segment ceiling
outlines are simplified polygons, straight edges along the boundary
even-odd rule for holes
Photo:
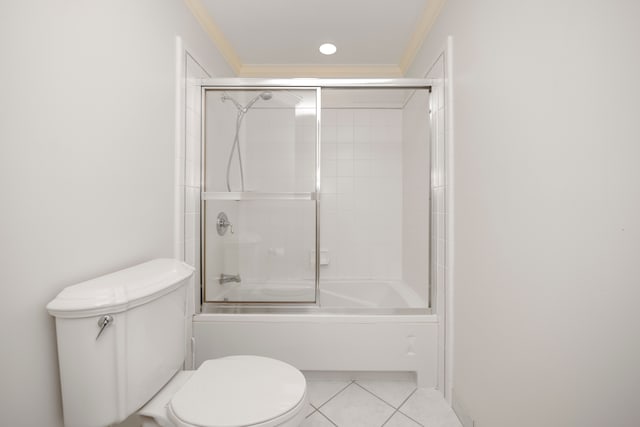
[[[192,12],[209,35],[238,76],[251,77],[400,77],[404,75],[437,16],[445,0],[185,0]],[[318,50],[319,45],[326,42],[334,43],[338,49],[337,53],[331,56],[322,55]]]

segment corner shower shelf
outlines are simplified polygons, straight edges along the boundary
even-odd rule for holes
[[[317,192],[300,192],[296,193],[280,192],[267,193],[265,192],[203,192],[201,195],[201,200],[229,200],[233,201],[246,200],[317,200]]]

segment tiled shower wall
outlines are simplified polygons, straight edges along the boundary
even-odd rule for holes
[[[402,276],[402,202],[403,198],[402,155],[402,109],[322,109],[320,243],[329,264],[321,266],[321,277],[326,280],[337,279],[343,280],[358,279],[400,280]],[[314,274],[314,214],[312,202],[291,201],[284,210],[282,201],[240,202],[248,208],[237,211],[238,226],[236,236],[212,237],[227,245],[236,245],[237,259],[230,266],[231,252],[220,262],[233,274],[240,270],[247,281],[275,281],[297,279],[312,279]],[[302,114],[295,117],[292,110],[255,108],[246,117],[242,143],[244,150],[246,186],[249,191],[278,191],[301,192],[314,190],[315,144],[315,116]],[[225,161],[233,137],[228,137],[217,154],[208,149],[207,156],[223,155]]]
[[[450,190],[450,185],[448,181],[447,158],[447,139],[452,137],[447,134],[447,104],[451,100],[447,97],[446,62],[444,52],[434,64],[427,74],[432,83],[432,91],[429,104],[431,117],[431,196],[432,200],[431,209],[431,239],[432,253],[430,254],[431,264],[435,266],[435,271],[431,271],[431,289],[432,305],[441,320],[439,324],[439,353],[438,382],[449,398],[451,390],[447,382],[452,378],[452,365],[447,358],[445,352],[445,347],[451,349],[452,335],[452,323],[450,319],[452,307],[450,304],[451,296],[446,294],[450,289],[447,282],[451,267],[448,263],[446,255],[450,237],[447,233],[447,223],[450,212],[447,202],[447,194]],[[448,380],[445,382],[445,370]]]
[[[429,223],[430,219],[430,149],[429,94],[425,89],[413,93],[406,103],[403,112],[403,186],[402,227],[403,255],[402,259],[403,281],[417,293],[424,302],[428,301],[430,267],[429,263],[430,239]]]
[[[218,279],[222,273],[235,275],[238,271],[238,256],[230,250],[238,239],[238,235],[228,231],[224,237],[219,236],[215,227],[217,216],[220,212],[225,212],[231,223],[235,225],[234,229],[237,230],[238,203],[230,200],[207,200],[205,205],[206,221],[206,245],[205,264],[205,300],[210,300],[219,291],[223,289],[218,286]],[[206,96],[206,124],[208,137],[218,141],[218,145],[212,147],[208,144],[204,150],[205,160],[207,167],[205,178],[206,191],[227,191],[226,184],[226,165],[234,138],[236,116],[237,112],[231,103],[223,103],[219,92],[209,92]],[[237,170],[232,168],[230,176],[230,186],[235,191],[239,191],[240,182]],[[240,134],[243,141],[245,134]],[[201,143],[198,137],[198,148]]]
[[[446,159],[445,132],[445,100],[444,59],[442,56],[434,65],[428,75],[433,83],[430,101],[431,125],[431,138],[432,142],[431,153],[431,192],[432,202],[431,223],[432,231],[431,236],[433,252],[431,256],[436,269],[432,276],[438,300],[434,302],[440,309],[441,313],[444,309],[445,298],[446,256],[446,245],[447,241],[446,228],[446,221],[447,209],[445,204],[447,187],[445,163]]]
[[[315,166],[316,140],[315,109],[295,108],[255,108],[247,115],[245,144],[246,150],[245,176],[248,190],[262,192],[310,193],[315,190]],[[315,279],[313,256],[315,249],[315,202],[311,200],[262,200],[242,203],[238,210],[238,221],[246,226],[250,237],[257,237],[257,241],[239,247],[239,261],[243,272],[250,282],[283,282]],[[281,94],[273,95],[282,98]]]
[[[182,69],[179,74],[181,79],[181,93],[178,97],[180,107],[178,113],[182,115],[177,122],[181,125],[178,130],[176,152],[175,170],[177,219],[175,257],[184,261],[195,268],[195,273],[191,282],[192,298],[188,298],[187,313],[191,314],[199,310],[200,292],[200,259],[199,255],[200,243],[199,227],[200,223],[200,144],[201,112],[200,79],[210,76],[179,43],[180,57],[179,65]],[[193,369],[191,341],[186,340],[186,350],[185,368]],[[192,336],[192,322],[186,320],[185,325],[186,336]]]
[[[209,77],[197,62],[187,55],[186,60],[187,81],[185,91],[185,113],[184,188],[185,199],[184,208],[184,261],[196,268],[194,276],[198,281],[200,274],[200,187],[201,153],[200,144],[201,122],[201,99],[199,79]]]
[[[321,267],[321,277],[325,279],[385,279],[400,280],[402,274],[402,111],[398,109],[322,109],[321,222],[321,250],[327,250],[329,264]]]
[[[217,213],[224,210],[234,225],[234,233],[218,236],[214,227],[207,228],[207,299],[211,300],[226,289],[218,285],[217,280],[220,274],[241,274],[243,283],[247,284],[268,282],[278,284],[304,279],[311,280],[315,277],[312,254],[315,249],[315,202],[311,200],[271,200],[267,198],[261,200],[207,201],[207,224],[214,224]],[[265,108],[258,105],[247,113],[240,132],[246,192],[258,196],[270,193],[312,193],[315,189],[315,116],[301,114],[300,109],[286,108]],[[227,117],[227,121],[212,121],[210,128],[212,135],[207,151],[207,165],[217,165],[207,170],[207,186],[225,192],[226,167],[235,132],[235,117]],[[213,114],[236,114],[232,104],[221,105],[217,96],[211,96]],[[239,191],[241,184],[235,155],[230,173],[232,190]]]

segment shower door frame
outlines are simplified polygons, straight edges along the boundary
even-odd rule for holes
[[[230,312],[252,312],[251,307],[264,307],[274,306],[280,309],[294,306],[307,311],[319,308],[320,260],[320,203],[321,181],[321,130],[322,126],[321,111],[322,106],[321,95],[323,89],[404,89],[425,90],[432,91],[431,79],[398,78],[358,79],[353,78],[343,79],[289,78],[291,79],[273,78],[210,78],[201,80],[201,176],[200,255],[200,308],[205,304],[231,308]],[[206,171],[206,111],[206,96],[207,92],[217,90],[316,90],[316,147],[315,190],[309,199],[315,201],[315,295],[314,302],[304,301],[205,301],[206,273],[206,238],[206,213],[205,200],[201,194],[205,193]],[[435,273],[432,248],[432,211],[431,182],[429,188],[429,265],[428,292],[429,298],[427,309],[432,311],[435,303],[436,293],[433,277]],[[412,312],[423,309],[392,309],[384,311],[394,315],[399,310]]]

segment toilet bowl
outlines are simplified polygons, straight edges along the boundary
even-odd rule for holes
[[[303,421],[307,408],[306,381],[301,372],[285,362],[265,357],[242,355],[204,361],[195,371],[183,371],[186,344],[185,323],[192,321],[187,313],[187,295],[191,295],[193,268],[182,262],[170,259],[158,259],[65,288],[46,308],[55,319],[65,427],[107,427],[121,422],[134,413],[141,415],[146,426],[177,427],[298,427]]]
[[[304,419],[308,405],[305,377],[296,368],[278,360],[255,356],[230,356],[223,358],[205,361],[196,371],[181,371],[149,402],[137,413],[143,417],[144,422],[143,427],[217,427],[240,426],[263,427],[298,427]]]

